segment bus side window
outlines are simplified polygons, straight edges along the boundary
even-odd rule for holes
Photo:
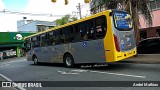
[[[55,45],[55,32],[53,31],[54,32],[50,32],[49,35],[49,45],[52,45],[50,46]]]
[[[36,37],[32,37],[31,42],[32,40],[32,47],[39,47],[40,45],[39,40],[39,36],[34,36]]]
[[[94,24],[93,20],[91,20],[87,22],[88,24],[87,23],[88,27],[88,30],[87,30],[89,33],[88,39],[92,40],[95,39],[95,31]]]
[[[49,33],[46,33],[46,46],[50,46],[50,44],[49,37],[50,39]]]
[[[65,27],[67,28],[63,28],[62,31],[61,39],[62,43],[66,43],[64,44],[71,42],[71,39],[70,39],[72,28],[70,27]]]
[[[25,51],[27,51],[31,49],[31,45],[30,38],[26,39],[24,42],[24,46],[25,48],[24,47]]]
[[[86,22],[82,22],[80,25],[80,30],[81,38],[82,42],[84,40],[88,40],[89,32],[87,30],[87,23]]]
[[[71,34],[70,39],[71,37],[71,42],[76,42],[80,41],[81,37],[80,30],[79,32],[78,25],[73,25],[72,29],[71,30]]]
[[[105,20],[106,20],[105,16],[101,16],[101,17],[96,18],[96,37],[99,38],[104,38],[106,31],[106,24]]]
[[[60,34],[61,30],[57,30],[53,31],[55,32],[55,44],[60,44],[61,43],[60,38]]]
[[[40,45],[40,46],[44,47],[42,46],[47,46],[46,40],[46,36],[47,35],[43,34],[39,37],[41,38]]]

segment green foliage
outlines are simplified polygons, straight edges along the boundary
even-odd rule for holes
[[[77,19],[77,17],[71,17],[71,15],[66,15],[60,19],[57,19],[56,22],[56,26],[64,25],[65,24],[71,22],[71,20],[74,21],[78,20]]]

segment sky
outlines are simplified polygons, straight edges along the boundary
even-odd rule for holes
[[[89,14],[89,4],[85,4],[84,1],[85,0],[67,0],[69,1],[68,5],[65,5],[64,2],[66,0],[55,0],[58,2],[54,3],[50,1],[52,0],[0,0],[0,32],[16,32],[17,30],[17,21],[19,20],[23,20],[23,17],[27,17],[28,20],[36,20],[49,21],[53,21],[67,14],[75,15],[79,15],[78,14],[74,12],[78,12],[78,11],[76,7],[78,4],[79,2],[82,6],[82,16],[90,15]],[[14,11],[27,13],[38,14],[47,14],[42,16],[38,15],[34,15],[20,14],[15,14],[3,13],[4,9],[6,11]]]

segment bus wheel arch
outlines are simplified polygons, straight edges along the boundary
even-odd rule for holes
[[[72,55],[70,53],[66,52],[63,56],[63,62],[65,65],[65,67],[69,68],[73,68],[74,66],[74,59]]]
[[[38,60],[37,56],[35,54],[32,56],[32,60],[33,60],[35,65],[37,65],[39,63]]]

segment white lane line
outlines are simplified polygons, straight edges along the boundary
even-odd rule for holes
[[[87,72],[89,70],[84,70],[79,69],[75,70],[71,70],[71,72]]]
[[[133,75],[126,74],[114,73],[107,72],[95,71],[91,71],[89,72],[97,73],[106,74],[115,75],[122,76],[131,77],[142,78],[146,78],[146,76]]]
[[[79,73],[69,72],[64,71],[60,71],[58,70],[59,73],[66,75],[72,74],[75,75],[79,75]]]
[[[14,82],[9,78],[5,76],[2,74],[0,74],[1,77],[10,82],[16,83]],[[27,90],[25,88],[17,86],[18,87],[14,87],[20,90]]]

